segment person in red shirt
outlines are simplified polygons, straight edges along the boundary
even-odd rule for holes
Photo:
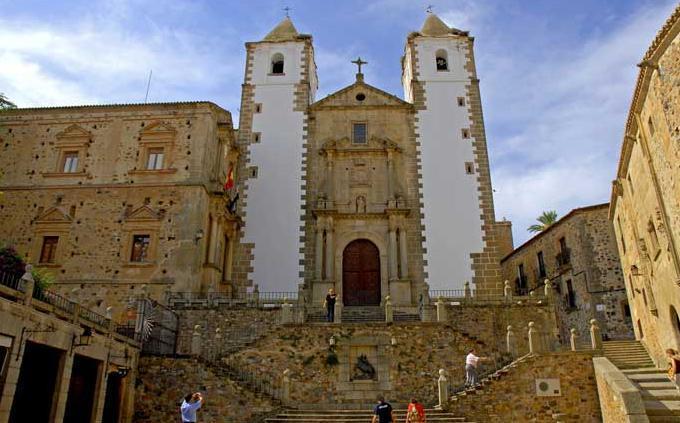
[[[423,405],[414,398],[412,398],[408,406],[406,418],[405,423],[425,423],[426,421],[425,411]]]

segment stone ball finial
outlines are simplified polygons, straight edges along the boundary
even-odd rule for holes
[[[439,369],[438,374],[439,372],[440,377],[444,377],[446,375],[446,371],[442,368],[443,369]]]
[[[197,331],[201,329],[201,325],[198,324],[194,326],[194,331]]]
[[[511,286],[510,285],[510,284],[509,280],[505,280],[504,282],[504,286],[507,287]]]
[[[287,368],[283,370],[283,375],[284,377],[288,377],[289,376],[291,372],[290,369]]]
[[[529,328],[532,329],[535,327],[535,323],[532,321],[528,323]]]
[[[464,285],[467,286],[471,285],[470,284],[470,282],[469,281],[465,281]]]
[[[25,272],[29,273],[32,272],[33,268],[33,265],[29,264],[26,264],[25,267]]]
[[[513,328],[512,325],[508,325],[507,327],[507,331],[512,331]]]
[[[385,298],[386,301],[390,301],[391,298],[388,294]]]
[[[596,319],[592,319],[591,318],[590,323],[593,326],[597,326],[597,322],[598,323]]]
[[[544,284],[549,286],[550,284],[551,286],[551,282],[550,280],[546,278],[544,281]]]

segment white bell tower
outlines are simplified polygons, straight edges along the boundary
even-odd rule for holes
[[[500,288],[500,254],[498,248],[488,157],[480,97],[473,52],[473,38],[466,32],[449,27],[433,13],[429,13],[421,30],[408,35],[402,66],[402,80],[406,100],[414,104],[417,111],[416,138],[420,151],[421,209],[424,216],[427,282],[434,289],[462,289],[466,281],[475,283],[479,294],[486,291],[495,292]]]
[[[258,284],[261,291],[278,291],[295,289],[301,280],[302,237],[303,194],[306,141],[307,107],[313,101],[318,84],[311,36],[298,33],[290,19],[286,17],[262,41],[246,43],[247,57],[241,104],[238,138],[244,155],[239,172],[240,212],[245,224],[240,242],[238,277],[246,280],[236,281],[236,285]]]

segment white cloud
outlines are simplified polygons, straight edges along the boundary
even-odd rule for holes
[[[28,21],[0,21],[0,60],[0,85],[7,96],[20,106],[72,105],[85,103],[138,102],[143,100],[148,72],[153,69],[154,81],[150,100],[192,99],[192,91],[205,91],[233,78],[242,79],[242,50],[236,50],[231,58],[214,54],[219,41],[166,27],[148,24],[143,33],[134,33],[117,24],[94,17],[84,17],[74,25],[60,26]]]
[[[506,217],[513,221],[516,246],[528,238],[527,228],[543,210],[557,209],[562,216],[574,208],[608,201],[612,179],[615,175],[623,129],[637,72],[636,66],[659,28],[669,14],[673,5],[664,4],[645,8],[611,33],[596,36],[586,43],[571,50],[538,51],[531,57],[524,57],[500,44],[491,44],[488,51],[477,49],[478,67],[482,74],[482,95],[485,108],[495,194],[497,218]],[[559,60],[545,60],[548,56]]]

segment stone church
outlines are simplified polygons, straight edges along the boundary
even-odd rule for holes
[[[466,32],[450,28],[434,14],[429,14],[420,32],[409,34],[401,61],[404,101],[366,82],[360,57],[355,82],[315,102],[318,83],[312,36],[299,33],[287,17],[259,42],[248,43],[238,136],[240,146],[246,146],[240,171],[241,213],[244,220],[243,245],[252,261],[249,281],[274,292],[303,278],[308,301],[320,302],[329,288],[335,288],[345,306],[379,305],[388,294],[397,305],[415,305],[427,292],[427,285],[438,288],[462,288],[465,281],[475,283],[478,293],[501,291],[499,259],[509,238],[508,227],[495,222],[487,149],[473,53],[473,40]]]
[[[466,32],[451,28],[430,12],[421,30],[408,35],[401,63],[404,99],[369,84],[363,72],[369,64],[359,58],[356,82],[316,101],[318,84],[312,36],[299,33],[287,17],[260,41],[246,43],[246,62],[238,129],[233,128],[229,112],[209,102],[54,107],[8,110],[0,116],[4,200],[0,212],[0,238],[37,265],[55,274],[58,289],[86,298],[89,305],[124,304],[129,296],[145,292],[162,301],[172,292],[241,295],[250,290],[287,292],[318,305],[329,288],[335,288],[344,306],[379,306],[389,294],[395,306],[412,307],[428,300],[428,289],[462,289],[467,281],[480,295],[501,293],[500,257],[513,248],[508,222],[495,222],[489,164],[472,39]]]

